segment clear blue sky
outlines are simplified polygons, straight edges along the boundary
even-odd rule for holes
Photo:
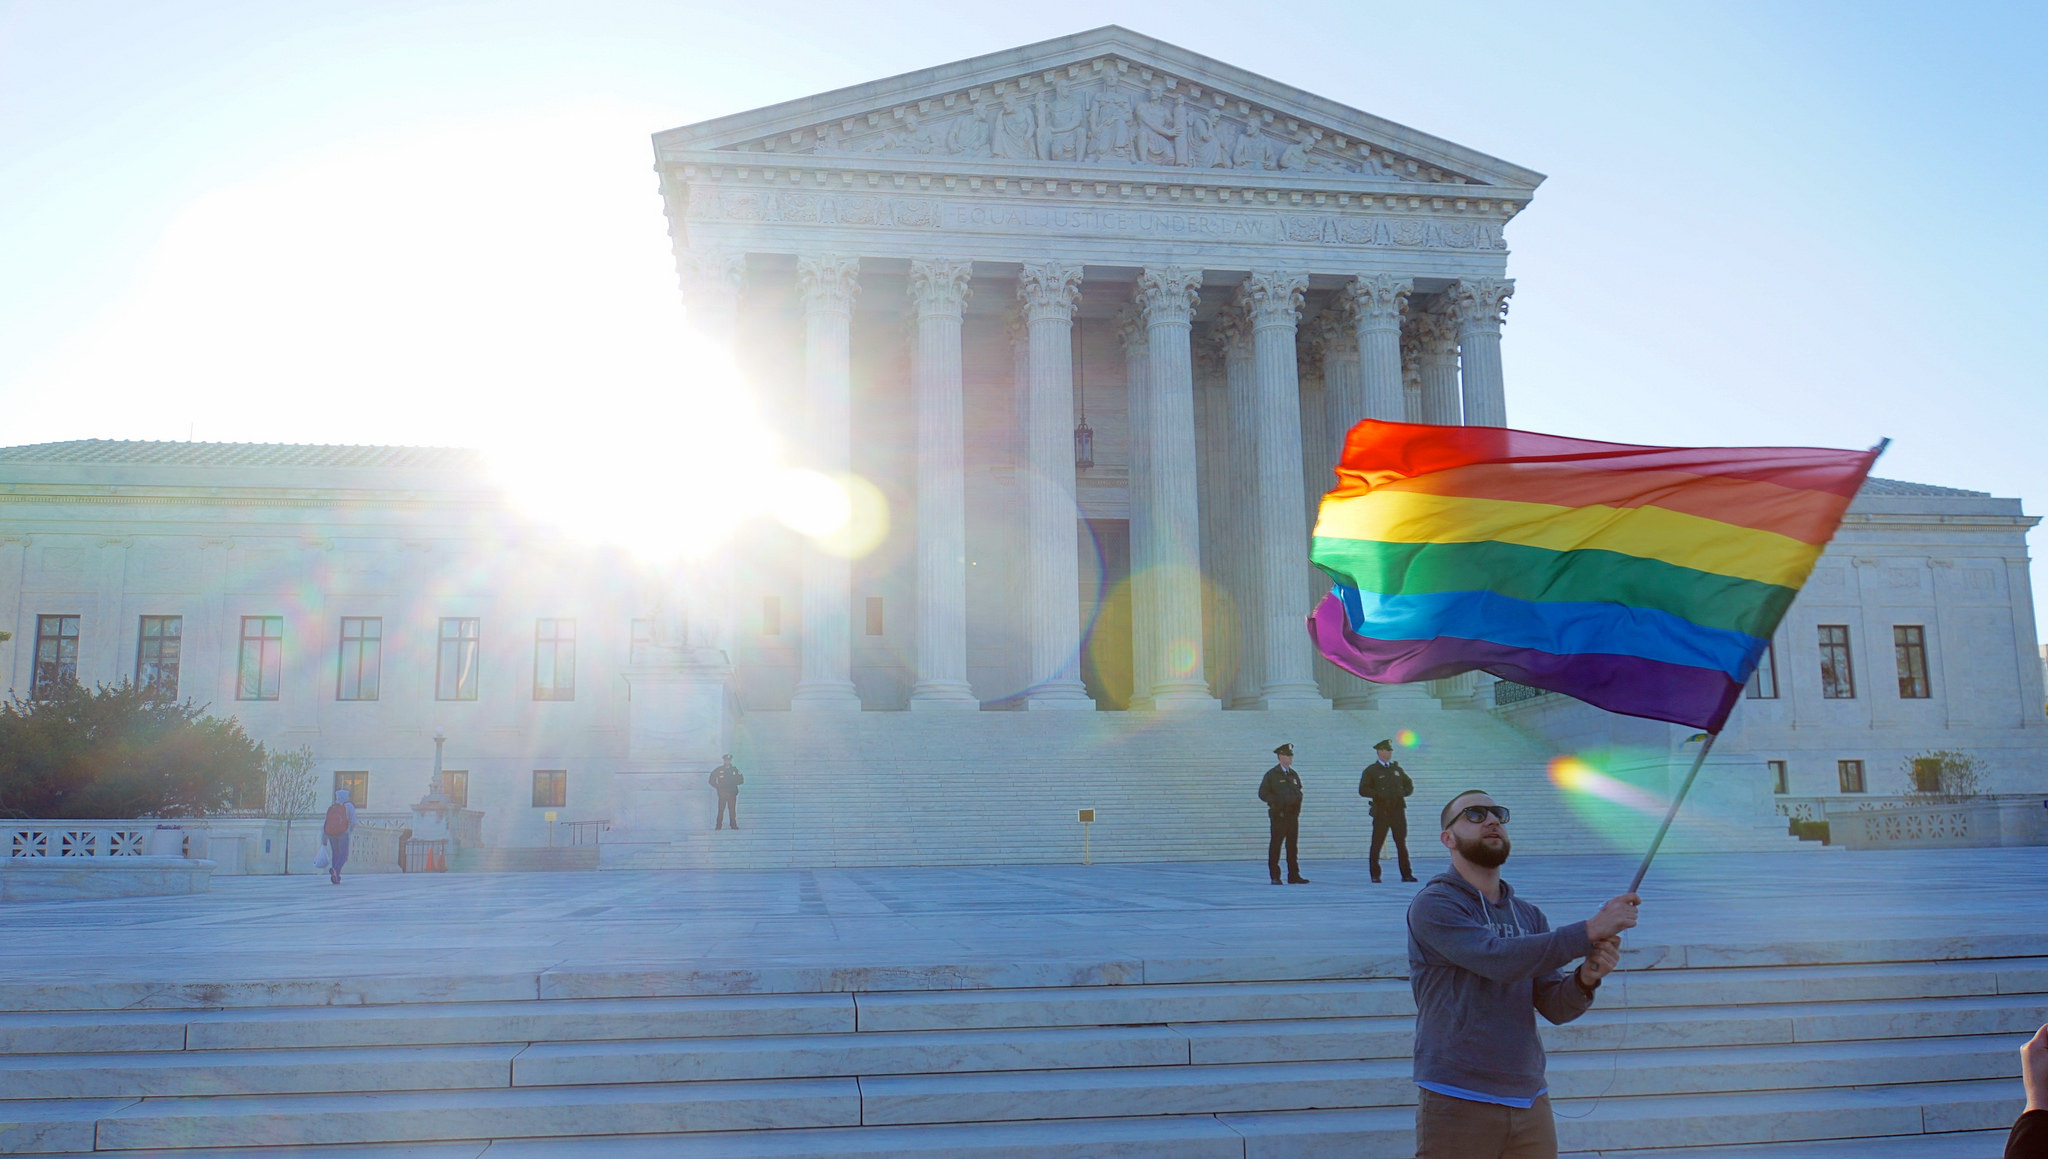
[[[1509,235],[1518,287],[1504,350],[1513,425],[1626,441],[1859,445],[1894,437],[1880,473],[2048,503],[2042,200],[2048,185],[2043,5],[1359,3],[1282,8],[1230,3],[871,5],[652,2],[0,2],[0,443],[103,437],[473,444],[591,398],[625,404],[675,378],[668,341],[678,311],[646,136],[659,129],[1113,22],[1550,174]]]

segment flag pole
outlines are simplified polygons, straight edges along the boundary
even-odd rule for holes
[[[1687,775],[1673,798],[1665,816],[1626,893],[1636,893],[1644,879],[1652,862],[1674,820],[1678,810],[1718,736],[1718,732],[1708,733]]]

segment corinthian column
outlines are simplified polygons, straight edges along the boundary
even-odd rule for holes
[[[1235,664],[1225,697],[1228,707],[1257,707],[1261,685],[1263,625],[1257,614],[1257,572],[1253,554],[1256,549],[1254,530],[1258,517],[1257,492],[1258,463],[1256,429],[1257,406],[1252,339],[1240,305],[1235,303],[1218,322],[1219,339],[1222,344],[1228,417],[1226,443],[1225,532],[1220,569],[1231,597],[1236,647]]]
[[[1149,435],[1150,398],[1149,339],[1143,320],[1134,309],[1119,319],[1118,336],[1124,346],[1129,440],[1129,497],[1130,577],[1133,666],[1132,708],[1150,707],[1153,687],[1158,669],[1153,631],[1155,618],[1152,584],[1152,441]]]
[[[1325,462],[1333,465],[1340,459],[1348,430],[1362,417],[1374,417],[1365,412],[1366,398],[1355,319],[1340,315],[1324,315],[1324,331],[1320,345],[1325,386]],[[1329,693],[1336,709],[1349,710],[1369,708],[1375,699],[1376,686],[1318,657],[1315,663],[1320,686]],[[1313,493],[1309,516],[1312,535],[1322,495],[1335,485],[1334,474],[1324,470],[1317,480],[1321,487]],[[1318,602],[1331,589],[1326,575],[1312,568],[1313,598]],[[1342,301],[1345,312],[1355,307],[1348,294]]]
[[[844,477],[850,470],[850,348],[851,306],[857,290],[858,260],[834,255],[800,256],[796,278],[805,321],[805,401],[810,414],[805,449],[808,467],[832,477]],[[809,542],[803,549],[800,678],[790,707],[796,710],[859,710],[861,701],[850,678],[850,561]]]
[[[1401,318],[1413,283],[1387,274],[1356,279],[1345,287],[1344,294],[1354,316],[1360,360],[1363,396],[1350,423],[1366,418],[1401,422],[1407,417],[1402,375]]]
[[[744,254],[704,248],[690,248],[678,252],[678,274],[688,322],[699,334],[730,351],[737,325],[739,295],[745,279],[746,261]]]
[[[1209,694],[1205,673],[1192,351],[1192,318],[1201,282],[1201,271],[1167,267],[1145,269],[1138,278],[1136,297],[1144,313],[1149,349],[1146,436],[1150,447],[1147,490],[1153,627],[1150,636],[1154,651],[1152,702],[1156,710],[1218,708],[1219,702]]]
[[[1027,623],[1030,663],[1026,708],[1094,708],[1079,677],[1080,642],[1077,502],[1073,445],[1072,318],[1083,272],[1080,265],[1048,261],[1024,263],[1018,292],[1025,309],[1029,346],[1029,473],[1027,503]]]
[[[1466,425],[1506,426],[1503,373],[1500,350],[1500,330],[1514,286],[1513,280],[1485,277],[1458,281],[1445,294],[1446,308],[1456,325],[1464,402],[1463,419]]]
[[[1264,647],[1260,697],[1267,709],[1287,707],[1329,707],[1315,685],[1305,622],[1306,614],[1308,533],[1302,499],[1301,430],[1295,333],[1307,285],[1306,276],[1275,271],[1252,272],[1240,286],[1239,296],[1253,330],[1255,440],[1257,445],[1256,612]]]
[[[973,710],[979,707],[966,677],[966,555],[963,463],[962,308],[969,293],[970,261],[939,260],[911,262],[908,285],[916,326],[911,375],[918,415],[917,679],[908,702],[913,710],[948,708]]]
[[[1433,312],[1411,312],[1408,327],[1421,381],[1422,414],[1419,421],[1439,425],[1458,425],[1461,420],[1455,331],[1446,316]]]

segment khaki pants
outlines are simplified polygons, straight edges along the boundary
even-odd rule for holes
[[[1523,1109],[1462,1099],[1419,1088],[1420,1101],[1416,1113],[1417,1159],[1556,1159],[1559,1148],[1548,1095],[1537,1098],[1532,1108]]]

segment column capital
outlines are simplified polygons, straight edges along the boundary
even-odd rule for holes
[[[1135,299],[1143,312],[1145,324],[1162,323],[1190,324],[1198,301],[1202,277],[1201,270],[1178,267],[1148,267],[1141,272],[1136,284]]]
[[[1003,316],[1004,333],[1014,356],[1021,356],[1029,349],[1029,330],[1024,311],[1020,306],[1005,309]]]
[[[1366,329],[1390,329],[1399,327],[1413,284],[1411,279],[1383,274],[1357,277],[1340,290],[1340,298],[1353,312],[1359,326]]]
[[[1349,311],[1333,308],[1319,312],[1306,320],[1301,328],[1304,357],[1311,363],[1319,364],[1324,357],[1332,355],[1343,356],[1356,354],[1357,334],[1343,315]]]
[[[1029,321],[1052,319],[1069,322],[1079,299],[1083,268],[1079,264],[1054,261],[1024,262],[1019,279],[1018,293]]]
[[[1447,314],[1429,310],[1413,310],[1408,313],[1402,332],[1404,362],[1439,352],[1447,345],[1455,341],[1456,333],[1455,326]]]
[[[853,300],[858,291],[859,259],[834,255],[808,255],[797,258],[797,286],[800,298],[806,310],[829,310],[850,312]]]
[[[1117,338],[1128,354],[1143,356],[1149,351],[1149,335],[1145,322],[1145,314],[1138,306],[1134,305],[1121,309],[1114,320]]]
[[[677,251],[677,264],[680,284],[686,298],[701,294],[737,294],[743,285],[747,267],[746,254],[708,247],[692,247]]]
[[[959,318],[965,302],[971,294],[972,263],[966,259],[913,259],[910,264],[907,284],[908,294],[917,315],[938,315]]]
[[[1255,330],[1279,326],[1292,326],[1297,323],[1303,306],[1308,279],[1306,275],[1277,271],[1252,271],[1240,285],[1237,292],[1237,299]]]
[[[1455,282],[1444,294],[1444,308],[1454,322],[1460,334],[1475,331],[1497,331],[1507,315],[1510,297],[1515,287],[1514,280],[1482,277]]]

